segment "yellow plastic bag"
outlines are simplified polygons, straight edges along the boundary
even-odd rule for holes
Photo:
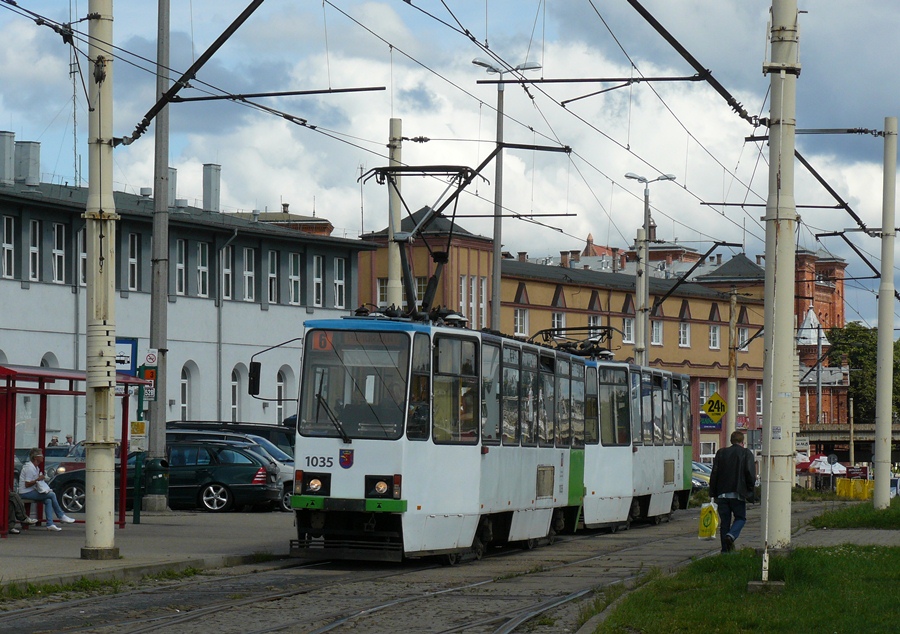
[[[714,539],[718,528],[720,519],[717,510],[717,505],[713,502],[703,503],[701,508],[699,524],[698,539],[709,540]]]

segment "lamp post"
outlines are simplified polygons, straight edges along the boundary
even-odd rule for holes
[[[502,226],[502,187],[503,155],[502,148],[496,156],[495,163],[494,225],[493,234],[491,311],[491,329],[500,331],[501,294]],[[503,142],[504,85],[501,80],[504,73],[515,71],[536,70],[542,68],[539,64],[532,62],[523,63],[510,70],[503,70],[480,58],[474,58],[471,63],[484,68],[490,74],[500,74],[500,81],[497,85],[497,121],[496,142],[497,146],[501,146]]]
[[[650,315],[649,290],[649,263],[650,197],[649,184],[658,181],[674,181],[676,177],[672,174],[664,174],[651,180],[630,172],[625,174],[626,178],[634,180],[644,184],[644,212],[643,227],[638,233],[639,250],[636,274],[636,293],[638,297],[638,309],[639,317],[636,323],[635,350],[635,361],[644,367],[649,364]]]

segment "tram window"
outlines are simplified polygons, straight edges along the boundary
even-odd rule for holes
[[[652,383],[652,374],[648,371],[643,371],[641,378],[641,413],[642,435],[642,442],[646,445],[653,445],[653,406]]]
[[[673,441],[676,446],[683,445],[683,423],[682,419],[683,413],[681,402],[682,395],[681,390],[681,380],[673,377],[672,382],[672,402],[673,418],[674,436]]]
[[[500,350],[498,346],[486,344],[482,346],[482,398],[481,407],[482,429],[482,443],[487,444],[498,444],[500,439]]]
[[[539,377],[540,387],[538,394],[538,429],[537,433],[539,446],[553,446],[554,442],[555,395],[555,378],[553,374],[542,370]]]
[[[599,375],[599,393],[601,432],[601,441],[604,446],[627,446],[629,442],[629,437],[631,425],[631,403],[629,399],[627,379],[628,375],[626,368],[600,368]],[[633,377],[638,378],[636,372]]]
[[[659,374],[654,373],[652,376],[652,410],[653,436],[654,444],[659,445],[664,445],[663,424],[663,412],[664,414],[663,401],[662,378]]]
[[[538,355],[531,352],[523,351],[522,358],[522,367],[520,389],[522,426],[521,431],[521,441],[523,445],[534,446],[537,442],[537,429],[540,387],[537,369],[538,363]]]
[[[682,405],[683,414],[682,419],[684,427],[683,440],[685,445],[691,446],[693,435],[693,408],[691,407],[690,388],[689,378],[685,377],[682,382]]]
[[[520,440],[520,430],[521,394],[519,364],[520,350],[506,346],[503,349],[503,360],[501,394],[502,439],[503,445],[518,445]]]
[[[585,367],[579,363],[573,363],[572,368],[571,397],[571,443],[573,447],[583,447],[585,443],[585,381],[584,379]]]
[[[597,380],[597,369],[589,366],[586,370],[584,411],[585,422],[584,439],[585,444],[596,444],[599,440],[599,417],[597,391],[598,389]]]
[[[670,446],[674,444],[674,414],[672,396],[672,379],[668,376],[662,376],[662,411],[664,427],[663,426],[664,440],[665,444]]]
[[[630,413],[630,417],[632,432],[632,445],[638,445],[642,444],[642,401],[641,392],[642,376],[639,371],[631,371],[629,375]]]
[[[474,444],[478,441],[478,423],[480,419],[478,412],[478,384],[475,342],[451,337],[437,337],[435,351],[437,372],[434,378],[433,423],[433,440],[437,443]]]
[[[571,440],[571,422],[570,418],[571,400],[571,380],[569,375],[570,369],[570,364],[566,361],[557,359],[556,395],[557,411],[555,425],[555,441],[557,446],[562,447],[569,447]]]
[[[416,333],[413,342],[412,369],[413,370],[410,395],[409,414],[407,425],[407,438],[411,440],[428,440],[430,432],[429,418],[431,395],[430,383],[431,363],[431,348],[429,336],[423,333]]]

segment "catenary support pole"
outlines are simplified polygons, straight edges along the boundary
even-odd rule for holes
[[[636,275],[635,279],[636,293],[638,304],[636,312],[634,340],[635,340],[635,362],[643,366],[647,365],[648,354],[647,347],[649,336],[647,329],[648,322],[643,318],[648,312],[645,298],[648,294],[644,292],[648,284],[648,269],[646,263],[646,254],[644,248],[647,243],[645,229],[641,226],[636,233],[636,243],[638,247],[638,260],[636,264]]]
[[[394,242],[394,233],[401,231],[401,211],[400,188],[401,178],[399,174],[394,176],[396,186],[389,186],[388,260],[388,276],[386,304],[398,307],[402,306],[403,287],[401,277],[400,245]],[[389,166],[394,167],[402,165],[401,153],[402,147],[402,120],[398,118],[391,118],[389,128]]]
[[[794,452],[793,419],[795,348],[794,336],[795,264],[796,255],[794,240],[797,218],[794,190],[794,159],[796,118],[796,81],[800,72],[798,42],[798,13],[796,0],[774,0],[772,4],[771,43],[771,60],[763,69],[770,77],[771,88],[769,130],[769,180],[766,212],[764,369],[764,399],[762,475],[764,544],[767,558],[769,548],[784,549],[791,545],[791,491],[794,480]]]
[[[736,428],[737,390],[736,372],[737,362],[737,344],[738,344],[736,323],[737,319],[737,295],[735,287],[732,287],[730,295],[729,330],[729,349],[728,364],[727,397],[728,408],[726,412],[726,423],[725,438],[722,446],[726,447],[730,445],[730,437]]]
[[[885,509],[890,505],[891,447],[894,326],[894,286],[895,210],[898,121],[896,117],[885,117],[882,234],[881,273],[878,302],[877,364],[874,473],[875,485],[873,504],[875,509]]]
[[[503,152],[501,148],[495,158],[495,177],[492,261],[491,329],[499,331],[501,322],[501,277],[502,255],[502,208],[503,186],[502,182],[503,170]],[[497,85],[497,106],[496,143],[498,147],[502,147],[503,139],[504,84],[500,81]],[[473,300],[470,305],[476,306]],[[474,315],[470,315],[470,319],[474,319]]]
[[[93,66],[89,79],[89,177],[86,210],[87,264],[86,287],[86,430],[85,449],[86,493],[85,545],[81,550],[82,559],[117,559],[119,554],[114,542],[115,391],[116,378],[115,347],[115,314],[116,212],[113,191],[113,53],[113,0],[89,0],[89,43],[88,56]]]
[[[169,242],[168,235],[169,213],[169,179],[169,107],[165,104],[155,118],[154,196],[151,284],[150,348],[157,351],[156,399],[150,402],[150,420],[148,428],[148,459],[165,459],[166,439],[165,425],[167,417],[167,325],[169,262]],[[169,37],[170,23],[169,0],[158,0],[158,30],[156,95],[161,96],[169,90]],[[155,486],[155,491],[143,497],[143,509],[150,511],[164,511],[167,507],[167,494],[159,492],[165,480],[161,479]],[[220,375],[216,380],[217,390],[221,393],[222,380]]]

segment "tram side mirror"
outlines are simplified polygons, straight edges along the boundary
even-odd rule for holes
[[[259,395],[261,370],[261,363],[257,361],[251,361],[249,365],[249,371],[248,392],[250,396],[255,396]]]

